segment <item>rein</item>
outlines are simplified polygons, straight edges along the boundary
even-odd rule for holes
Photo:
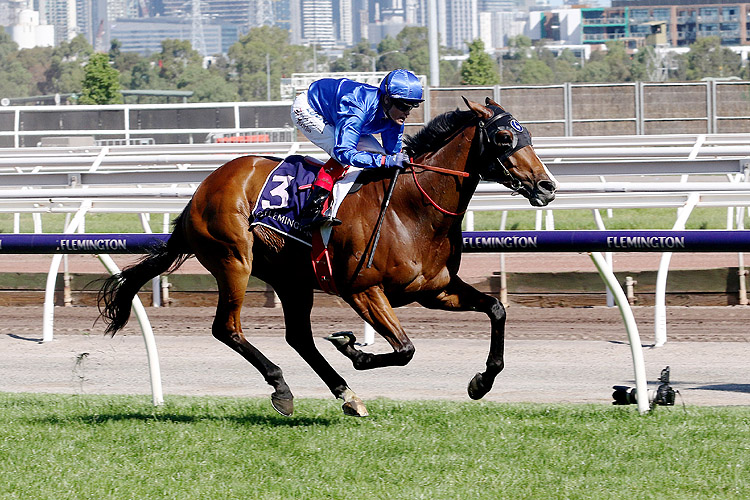
[[[416,169],[412,168],[413,178],[416,185],[422,194],[432,205],[435,208],[442,213],[453,216],[462,216],[466,211],[458,212],[458,213],[449,211],[438,205],[429,195],[420,184],[416,175]],[[439,167],[433,166],[410,162],[411,165],[416,166],[440,173],[451,175],[455,175],[459,177],[469,177],[470,173]]]
[[[470,175],[468,172],[455,170],[429,165],[412,162],[410,160],[409,165],[417,166],[424,169],[446,174],[459,176],[460,177],[469,177]]]

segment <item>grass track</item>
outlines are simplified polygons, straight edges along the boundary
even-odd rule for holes
[[[143,396],[75,396],[0,393],[0,498],[5,499],[398,499],[483,499],[750,498],[750,408],[661,408],[642,418],[634,408],[587,405],[529,405],[486,403],[368,401],[371,417],[362,420],[343,416],[334,400],[297,400],[296,416],[287,419],[274,413],[266,399],[171,397],[168,405],[154,409]]]
[[[676,209],[651,208],[649,209],[623,209],[613,210],[611,219],[605,209],[601,211],[605,226],[609,229],[671,229],[676,219]],[[135,214],[102,213],[86,215],[86,232],[92,233],[143,232],[139,216]],[[697,207],[691,214],[686,226],[687,229],[725,229],[727,209],[719,207]],[[554,203],[549,207],[554,210],[555,225],[555,229],[580,230],[597,228],[590,210],[555,210]],[[509,211],[506,228],[510,230],[530,230],[535,228],[535,211],[531,210]],[[475,212],[475,230],[497,230],[500,224],[501,211]],[[43,214],[43,228],[45,232],[62,232],[65,226],[65,214]],[[0,233],[11,233],[13,229],[13,214],[0,214]],[[31,214],[22,214],[20,220],[20,232],[34,232],[34,227]],[[163,214],[150,214],[150,224],[153,232],[163,231]],[[178,214],[171,214],[170,218],[174,218]]]

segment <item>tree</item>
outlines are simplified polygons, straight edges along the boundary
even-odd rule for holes
[[[113,67],[119,71],[120,75],[120,80],[123,85],[131,79],[131,72],[136,65],[144,58],[141,55],[135,52],[121,52],[121,42],[116,39],[112,39],[109,54],[109,59],[111,62]]]
[[[85,75],[82,86],[82,93],[78,101],[79,104],[118,104],[124,102],[120,91],[119,72],[114,68],[110,66],[108,54],[98,53],[92,55],[84,68]]]
[[[53,47],[36,47],[28,49],[23,49],[18,52],[17,57],[18,61],[22,64],[30,78],[29,95],[39,95],[44,93],[42,90],[46,81],[46,72],[50,69],[53,52]]]
[[[193,49],[190,41],[186,40],[166,39],[161,42],[162,51],[156,55],[159,69],[159,76],[164,82],[166,88],[174,88],[181,75],[188,67],[193,66],[202,67],[202,58],[199,52]]]
[[[4,30],[1,26],[0,29],[0,97],[22,97],[27,95],[31,83],[31,79],[29,74],[23,66],[17,59],[18,46]]]
[[[82,89],[82,84],[84,77],[83,67],[91,54],[93,53],[93,49],[83,35],[79,35],[69,42],[63,42],[53,50],[50,65],[45,75],[45,82],[38,85],[43,94],[66,93],[80,93]]]
[[[493,85],[499,83],[498,69],[493,59],[486,53],[484,44],[481,39],[476,39],[468,45],[469,49],[469,54],[467,60],[462,64],[461,71],[462,83],[469,85]]]
[[[581,72],[581,81],[586,82],[604,82],[611,81],[610,79],[609,66],[602,60],[595,60],[592,58],[585,66]]]
[[[632,62],[628,54],[624,43],[616,41],[608,41],[606,44],[607,50],[603,60],[609,67],[609,76],[608,78],[610,82],[625,82],[633,80],[630,69]]]
[[[429,78],[430,72],[430,58],[429,53],[428,30],[426,27],[411,27],[407,26],[397,35],[396,39],[399,43],[401,52],[405,58],[405,64],[400,66],[410,70],[416,74],[427,75]],[[383,59],[384,63],[390,57],[386,55]],[[395,69],[395,67],[390,67],[386,69]]]
[[[532,42],[530,38],[524,35],[518,35],[508,39],[508,45],[513,59],[521,59],[529,56],[530,50],[532,46]]]
[[[366,72],[372,70],[373,64],[377,62],[377,54],[371,49],[368,41],[364,39],[354,47],[343,52],[342,57],[331,62],[330,69],[333,72]]]
[[[558,58],[553,63],[552,69],[553,71],[553,83],[566,83],[579,81],[578,70],[575,63],[571,63],[570,60]]]
[[[541,60],[536,58],[529,58],[524,61],[518,77],[520,83],[525,84],[547,84],[554,81],[555,76],[551,68]]]
[[[295,72],[300,72],[311,69],[311,64],[313,60],[313,48],[288,44],[289,32],[277,27],[264,26],[252,29],[229,48],[229,58],[234,67],[234,73],[232,80],[238,87],[240,98],[246,100],[267,100],[267,72],[266,57],[268,53],[270,64],[271,98],[277,100],[280,96],[280,80],[282,76],[289,76]]]
[[[193,91],[193,95],[190,99],[191,102],[232,102],[240,100],[236,85],[227,81],[223,73],[219,68],[213,69],[212,68],[206,69],[198,66],[192,65],[183,72],[177,84],[177,88],[184,90],[188,90]]]
[[[741,56],[735,53],[729,49],[721,46],[721,40],[718,36],[710,37],[700,38],[690,45],[690,50],[683,59],[685,67],[684,74],[688,80],[699,80],[706,77],[718,77],[739,76],[741,73]]]

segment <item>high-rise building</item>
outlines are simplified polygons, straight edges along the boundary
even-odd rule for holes
[[[723,0],[613,0],[611,7],[581,9],[583,20],[583,43],[603,43],[609,40],[631,40],[637,45],[643,44],[661,22],[667,32],[659,35],[665,35],[666,43],[674,47],[688,46],[700,38],[711,36],[719,36],[723,45],[750,45],[750,32],[747,22],[750,11],[750,3]]]
[[[134,19],[120,19],[112,28],[111,37],[120,40],[122,51],[137,52],[144,56],[161,51],[161,42],[166,39],[191,40],[192,34],[192,24],[190,18],[176,18],[156,17],[158,18]],[[228,24],[219,24],[207,23],[202,26],[207,55],[211,55],[228,52],[229,46],[238,40],[237,26]]]
[[[238,26],[242,33],[246,33],[249,29],[255,25],[256,14],[258,7],[256,0],[200,0],[200,10],[203,16],[219,23],[230,23]],[[192,14],[192,0],[163,0],[163,15],[169,17],[188,19]]]
[[[446,10],[445,8],[446,18],[445,45],[451,48],[461,50],[467,50],[468,44],[479,37],[478,8],[477,0],[445,0]]]
[[[295,44],[314,45],[331,49],[335,44],[333,6],[333,0],[291,0],[292,19],[291,26],[291,43]]]
[[[289,30],[291,29],[291,19],[290,0],[273,0],[274,25],[282,29]]]
[[[77,35],[76,8],[76,4],[75,0],[48,0],[42,4],[40,2],[40,17],[48,24],[54,26],[54,32],[55,45],[59,45],[63,42],[72,40]]]
[[[336,2],[338,7],[337,12],[337,40],[340,45],[345,46],[350,46],[354,45],[353,24],[353,0],[339,0]]]

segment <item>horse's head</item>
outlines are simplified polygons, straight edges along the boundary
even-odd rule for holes
[[[477,116],[479,120],[476,137],[479,152],[478,173],[481,179],[500,183],[527,198],[532,206],[545,206],[555,199],[556,183],[554,178],[537,155],[532,146],[531,135],[513,116],[490,98],[486,98],[486,106],[469,100],[464,97],[464,101]]]

